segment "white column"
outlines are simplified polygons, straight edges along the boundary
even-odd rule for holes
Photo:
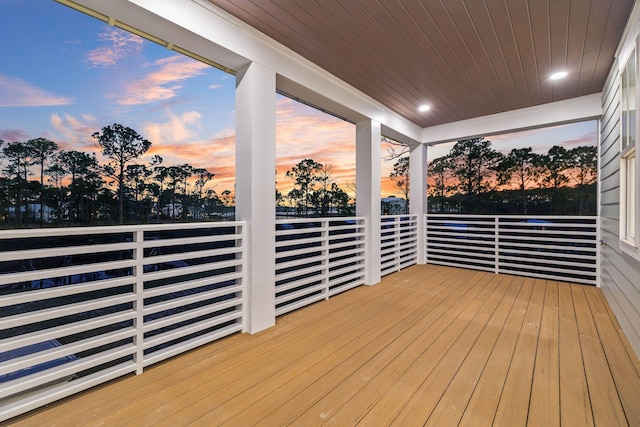
[[[356,123],[356,215],[366,219],[367,231],[365,241],[365,251],[366,255],[365,268],[365,284],[373,285],[381,281],[380,265],[381,261],[380,243],[381,239],[380,221],[381,175],[381,124],[370,119]]]
[[[276,167],[275,132],[276,77],[274,72],[256,63],[252,63],[237,72],[236,77],[236,219],[247,223],[245,251],[247,270],[245,274],[245,330],[252,334],[275,325],[275,171]]]
[[[417,264],[425,264],[426,260],[425,221],[425,214],[427,210],[427,146],[423,144],[418,144],[410,148],[410,161],[409,165],[410,183],[410,213],[418,215],[418,233]]]

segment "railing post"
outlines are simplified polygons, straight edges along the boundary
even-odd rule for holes
[[[499,255],[499,234],[500,220],[497,215],[494,219],[494,270],[495,274],[500,274]]]
[[[424,263],[428,265],[429,257],[428,244],[429,240],[428,231],[429,213],[425,213],[425,214],[419,217],[419,222],[423,223],[422,233],[423,235],[423,239],[422,243],[424,251]],[[419,242],[420,245],[420,239]]]
[[[397,216],[399,217],[394,218],[394,256],[396,265],[395,268],[396,271],[400,271],[400,241],[401,225],[402,221],[401,216]]]
[[[241,272],[242,294],[242,330],[247,331],[249,326],[247,313],[249,310],[248,306],[249,302],[248,293],[249,289],[248,284],[248,261],[244,250],[236,255],[236,259],[241,258]],[[238,234],[238,229],[240,229],[240,238],[236,240],[235,247],[246,248],[247,236],[247,228],[246,223],[242,223],[236,226],[236,234]]]
[[[601,287],[601,271],[602,253],[601,255],[603,245],[602,241],[602,237],[600,225],[601,217],[596,215],[595,219],[596,235],[596,243],[595,241],[596,249],[595,257],[596,259],[596,269],[595,267],[596,280],[595,281],[596,287]]]
[[[321,233],[324,234],[324,239],[322,247],[325,252],[324,263],[325,261],[323,279],[325,286],[324,285],[325,300],[329,300],[329,282],[330,244],[330,220],[326,219],[321,219],[322,222]]]
[[[143,370],[144,354],[144,332],[143,330],[144,324],[144,249],[143,245],[144,239],[144,230],[137,230],[133,232],[134,246],[133,256],[136,262],[133,271],[135,279],[134,291],[136,296],[134,304],[134,308],[136,315],[134,323],[135,323],[136,334],[134,339],[134,343],[136,347],[135,361],[136,365],[136,375],[142,374]]]

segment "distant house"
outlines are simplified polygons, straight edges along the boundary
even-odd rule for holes
[[[382,215],[399,215],[407,213],[406,208],[407,207],[406,200],[399,198],[391,196],[392,197],[381,198],[381,211]]]
[[[182,205],[181,203],[170,203],[165,205],[162,209],[162,213],[163,217],[168,218],[180,218],[182,214],[183,210]]]
[[[20,207],[20,211],[23,216],[26,210],[27,215],[30,220],[40,220],[40,212],[41,204],[28,204],[28,205]],[[42,206],[43,216],[43,220],[47,222],[52,221],[56,219],[56,213],[55,209],[45,205]],[[16,218],[16,208],[11,205],[8,209],[8,216],[11,220]]]

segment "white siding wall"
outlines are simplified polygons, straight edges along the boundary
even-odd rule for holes
[[[601,253],[601,287],[622,328],[638,355],[640,355],[640,262],[621,252],[619,244],[620,162],[620,80],[618,74],[618,65],[615,64],[602,92],[603,112],[601,123],[600,169],[601,187],[600,191],[601,217],[601,236],[605,243]]]

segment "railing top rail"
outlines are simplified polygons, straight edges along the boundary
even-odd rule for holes
[[[184,223],[127,225],[75,227],[47,228],[24,229],[10,230],[0,230],[0,238],[22,238],[48,236],[59,236],[120,233],[125,232],[169,230],[208,228],[220,228],[242,226],[246,224],[244,221],[230,221],[228,222],[198,222]]]
[[[365,220],[365,217],[308,217],[306,218],[292,218],[276,219],[275,223],[278,224],[303,223],[315,222],[336,221],[361,220]]]
[[[443,214],[427,213],[426,216],[436,218],[487,218],[510,219],[552,219],[559,220],[592,219],[596,220],[600,218],[599,216],[588,215],[576,216],[550,215],[502,215],[480,214],[457,214],[459,213]]]

